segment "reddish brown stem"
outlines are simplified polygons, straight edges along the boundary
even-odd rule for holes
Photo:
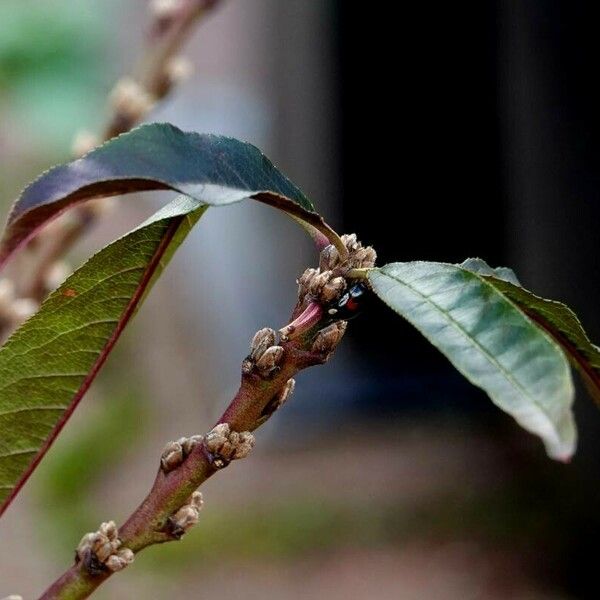
[[[119,535],[123,546],[137,553],[149,546],[177,539],[168,530],[169,517],[175,513],[198,487],[217,471],[203,444],[198,444],[179,468],[167,473],[159,469],[151,490],[139,506],[119,529]],[[276,371],[271,377],[265,378],[255,370],[243,374],[239,390],[218,422],[229,424],[232,430],[241,432],[255,429],[263,414],[273,399],[296,373],[306,368],[326,362],[331,354],[323,355],[312,351],[312,335],[307,335],[283,344],[284,351],[283,358]],[[111,576],[109,570],[92,576],[80,562],[75,564],[67,571],[41,596],[41,600],[78,600],[86,598]],[[294,312],[294,317],[302,309],[299,305]]]

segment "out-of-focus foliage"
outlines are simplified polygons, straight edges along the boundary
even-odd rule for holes
[[[74,132],[81,127],[90,127],[98,122],[106,91],[100,83],[112,62],[107,54],[107,19],[114,4],[112,0],[105,0],[101,3],[90,0],[46,0],[42,2],[30,0],[3,0],[0,4],[0,107],[11,112],[10,119],[19,133],[25,136],[30,132],[38,145],[65,150]]]

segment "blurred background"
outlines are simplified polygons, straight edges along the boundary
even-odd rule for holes
[[[329,0],[226,0],[199,29],[185,53],[195,65],[194,76],[150,116],[192,130],[229,134],[256,143],[297,183],[338,231],[355,232],[379,251],[381,261],[423,259],[458,262],[471,255],[514,268],[525,286],[542,295],[565,301],[577,312],[594,340],[600,340],[598,251],[600,122],[598,3],[591,0],[472,0],[460,3],[410,2],[394,7]],[[580,388],[575,411],[581,435],[578,453],[569,466],[546,459],[541,444],[497,410],[414,331],[383,307],[375,306],[350,326],[348,336],[332,363],[299,375],[294,400],[260,432],[254,456],[242,466],[235,464],[203,487],[206,502],[199,525],[181,543],[151,548],[96,594],[103,599],[194,597],[355,600],[456,599],[597,599],[596,575],[600,457],[600,414]],[[317,258],[300,229],[268,208],[247,204],[210,211],[183,246],[54,448],[0,523],[0,597],[15,592],[33,599],[65,568],[81,535],[109,518],[121,521],[147,492],[164,442],[209,429],[237,388],[240,364],[254,330],[284,325],[296,294],[295,278]],[[5,212],[22,187],[46,167],[69,158],[71,139],[80,128],[99,129],[106,118],[106,97],[116,79],[136,61],[148,21],[146,0],[2,0],[0,7],[0,194]],[[121,202],[72,253],[74,265],[165,203],[166,195],[149,194]]]

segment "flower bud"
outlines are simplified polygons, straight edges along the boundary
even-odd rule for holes
[[[110,94],[110,102],[114,111],[136,121],[142,119],[153,107],[155,103],[155,98],[150,94],[137,82],[130,78],[124,78],[119,80]]]
[[[167,444],[164,449],[161,456],[161,468],[166,474],[179,466],[183,461],[183,449],[181,443],[178,441],[172,441]]]
[[[326,357],[333,352],[341,340],[345,332],[347,325],[347,321],[339,321],[319,331],[313,343],[312,350],[313,353],[324,355]]]
[[[322,250],[320,254],[319,267],[320,271],[332,270],[336,267],[339,262],[339,253],[337,249],[332,245],[328,245]]]
[[[192,437],[186,438],[182,445],[182,448],[184,456],[185,457],[189,456],[196,446],[203,442],[203,435],[193,435]]]
[[[128,548],[123,548],[116,553],[108,557],[105,563],[108,570],[114,573],[122,570],[132,563],[133,563],[134,559],[134,553]]]
[[[335,277],[328,282],[322,289],[320,294],[319,299],[322,303],[327,304],[339,298],[342,294],[346,287],[346,280],[342,277]]]
[[[206,436],[204,440],[205,446],[214,458],[213,465],[219,468],[226,466],[231,460],[244,458],[249,454],[255,443],[254,436],[249,432],[241,432],[231,431],[229,424],[225,423],[221,423],[216,426]]]
[[[357,235],[354,233],[352,234],[345,234],[341,236],[342,241],[346,247],[349,252],[354,252],[360,247],[360,243],[357,239]]]
[[[255,361],[261,357],[269,347],[274,346],[276,338],[275,331],[272,329],[267,327],[260,330],[255,334],[252,340],[250,358]]]
[[[263,377],[270,375],[277,368],[283,357],[284,353],[283,347],[279,346],[272,346],[268,348],[256,362],[256,367]]]
[[[310,294],[316,298],[319,298],[322,291],[325,285],[331,280],[332,276],[332,271],[325,271],[313,277],[309,285],[308,289]]]

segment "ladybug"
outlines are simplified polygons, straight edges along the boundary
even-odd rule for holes
[[[333,320],[349,320],[357,316],[361,313],[368,299],[370,290],[366,283],[360,282],[351,286],[338,300],[326,307],[326,314]]]

